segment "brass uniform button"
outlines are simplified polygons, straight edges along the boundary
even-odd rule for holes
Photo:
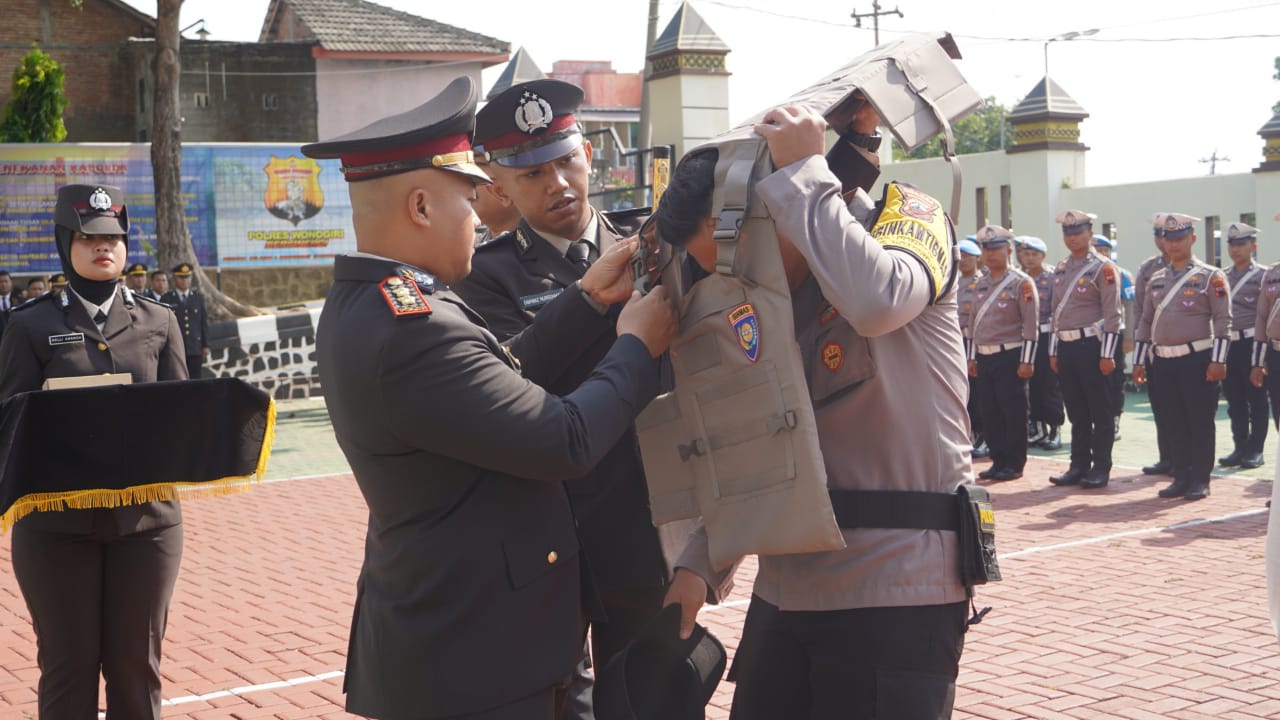
[[[548,564],[553,564],[557,562],[558,558],[558,553],[554,550],[549,552],[547,556],[547,560]]]
[[[106,350],[108,346],[103,342],[98,342],[97,347],[100,351],[104,351]]]

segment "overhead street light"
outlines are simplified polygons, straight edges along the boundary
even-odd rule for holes
[[[1081,31],[1072,31],[1047,39],[1044,43],[1044,72],[1046,79],[1049,74],[1049,69],[1048,50],[1050,43],[1057,41],[1069,41],[1081,37],[1086,37],[1094,35],[1098,33],[1099,29],[1095,28]]]

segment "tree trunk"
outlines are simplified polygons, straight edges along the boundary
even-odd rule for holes
[[[151,157],[154,181],[158,263],[161,269],[167,270],[185,261],[193,267],[193,284],[205,297],[210,320],[219,320],[262,314],[258,309],[238,302],[222,293],[205,275],[196,257],[185,220],[185,210],[181,184],[181,119],[179,113],[180,42],[179,19],[182,0],[158,0],[154,68],[154,85]]]

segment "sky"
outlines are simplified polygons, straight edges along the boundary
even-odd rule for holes
[[[1280,98],[1280,81],[1273,79],[1275,58],[1280,55],[1280,0],[1224,0],[1214,4],[1190,0],[1075,0],[1069,4],[1032,3],[1025,0],[899,0],[881,2],[881,12],[902,11],[881,17],[881,42],[908,32],[948,30],[955,36],[963,57],[958,67],[978,92],[1012,109],[1045,75],[1045,40],[1068,33],[1097,29],[1096,35],[1049,43],[1049,75],[1091,114],[1081,125],[1081,141],[1092,149],[1087,158],[1087,184],[1093,186],[1208,175],[1215,153],[1217,174],[1246,173],[1262,162],[1262,140],[1256,133],[1272,116],[1272,107]],[[730,119],[734,123],[778,102],[875,45],[871,20],[856,28],[851,12],[871,13],[873,0],[692,0],[694,7],[730,48]],[[649,0],[559,0],[552,4],[507,0],[379,0],[381,4],[477,32],[526,48],[545,73],[556,60],[609,60],[618,72],[642,70]],[[269,0],[184,0],[182,26],[204,19],[212,40],[256,42]],[[680,5],[679,0],[661,0],[657,32],[661,33]],[[501,64],[483,72],[486,90],[501,73]],[[154,16],[155,0],[125,0]]]

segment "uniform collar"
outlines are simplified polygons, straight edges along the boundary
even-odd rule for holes
[[[553,246],[563,256],[571,245],[579,240],[584,240],[590,243],[599,250],[597,239],[599,223],[599,217],[596,211],[592,208],[590,220],[583,233],[581,238],[573,240],[549,234],[535,228],[535,232]]]
[[[64,292],[69,292],[82,303],[90,319],[93,319],[100,310],[104,316],[108,315],[117,293],[113,292],[100,306],[84,298],[69,285],[64,290]]]

